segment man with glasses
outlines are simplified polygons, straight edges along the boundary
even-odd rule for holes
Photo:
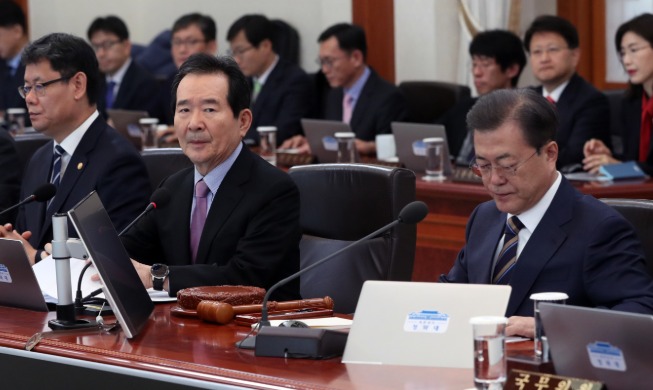
[[[21,188],[21,199],[28,197],[38,188],[47,183],[52,183],[57,189],[56,195],[48,202],[35,202],[24,205],[19,210],[15,228],[8,224],[0,227],[0,236],[23,240],[31,263],[38,261],[47,254],[41,249],[52,240],[52,216],[56,213],[65,213],[92,191],[97,191],[114,225],[118,231],[127,226],[147,205],[151,189],[145,166],[139,154],[127,140],[106,124],[96,109],[101,76],[94,50],[83,39],[67,34],[57,33],[47,35],[30,44],[25,50],[22,58],[26,66],[23,85],[16,91],[25,99],[33,126],[39,132],[53,139],[34,153],[25,172]],[[75,237],[75,230],[69,223],[68,234]]]
[[[531,69],[535,77],[542,85],[535,89],[554,105],[558,111],[560,124],[556,140],[559,146],[558,167],[565,171],[582,170],[583,148],[586,141],[592,138],[600,139],[610,146],[610,113],[608,99],[575,72],[580,56],[579,40],[576,28],[567,20],[557,16],[544,15],[535,19],[525,33],[524,46],[530,56]]]
[[[300,120],[310,116],[312,109],[313,90],[311,80],[301,68],[280,57],[275,48],[275,25],[264,15],[251,14],[243,16],[234,22],[227,33],[227,39],[230,44],[230,54],[238,64],[242,72],[248,77],[252,91],[252,104],[253,120],[249,130],[245,137],[245,142],[258,145],[259,137],[256,130],[258,126],[275,126],[277,130],[277,143],[281,144],[285,140],[302,133]]]
[[[159,87],[155,79],[131,58],[131,44],[127,27],[121,19],[115,16],[97,17],[88,28],[87,36],[96,54],[100,71],[105,75],[102,79],[100,98],[98,102],[98,110],[106,116],[106,109],[119,109],[147,111],[150,116],[157,117],[159,113]]]
[[[367,45],[365,32],[360,26],[344,23],[328,27],[319,37],[319,54],[318,63],[332,89],[327,96],[324,119],[340,120],[349,124],[356,135],[356,148],[360,153],[371,154],[376,151],[375,138],[377,134],[391,134],[390,122],[404,120],[406,115],[406,100],[397,87],[384,80],[366,64]],[[305,139],[299,136],[290,141],[281,147],[298,147],[307,149]]]
[[[23,50],[28,43],[28,36],[26,20],[23,10],[19,5],[10,0],[0,0],[0,120],[5,114],[7,109],[12,108],[26,108],[25,103],[16,92],[16,88],[22,84],[25,66],[21,61],[21,54]],[[26,117],[26,125],[29,125],[29,121]]]
[[[532,293],[563,292],[569,295],[568,304],[653,314],[653,281],[647,272],[643,250],[632,226],[617,211],[590,196],[579,193],[556,169],[559,148],[555,140],[558,123],[555,108],[536,92],[530,89],[501,89],[481,97],[467,116],[468,125],[474,132],[475,161],[472,167],[482,178],[484,186],[493,199],[478,206],[470,216],[466,231],[466,243],[448,274],[440,277],[441,282],[511,285],[512,289],[506,313],[509,318],[506,334],[533,337],[534,327]]]

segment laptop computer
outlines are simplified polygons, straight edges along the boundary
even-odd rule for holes
[[[140,151],[142,143],[141,130],[139,126],[139,119],[150,117],[149,116],[147,111],[128,110],[120,109],[107,109],[107,114],[112,123],[113,127],[121,134],[127,138]]]
[[[21,241],[12,239],[0,238],[0,305],[39,311],[47,312],[48,308],[45,299]]]
[[[468,321],[475,316],[504,316],[511,290],[510,286],[490,285],[381,281],[366,281],[364,285],[357,305],[352,326],[350,330],[342,361],[346,363],[386,364],[399,365],[465,368],[473,368],[473,339],[472,328]]]
[[[636,389],[651,388],[651,376],[650,371],[653,366],[653,316],[609,310],[543,303],[540,306],[540,314],[544,330],[549,342],[551,357],[557,374],[565,376],[596,380],[605,383],[609,389]]]
[[[339,121],[312,119],[301,119],[302,127],[306,138],[311,148],[311,152],[317,159],[319,163],[333,163],[337,162],[337,142],[334,134],[338,132],[352,132],[351,127],[346,123]]]
[[[154,308],[154,305],[139,277],[97,193],[93,191],[83,199],[67,213],[94,265],[97,270],[103,286],[103,292],[111,307],[127,338],[133,338],[138,334],[147,322]]]

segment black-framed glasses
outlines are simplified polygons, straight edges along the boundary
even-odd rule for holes
[[[41,83],[37,83],[32,86],[19,86],[18,91],[19,95],[24,99],[28,96],[32,89],[38,97],[43,97],[45,94],[46,87],[54,83],[62,81],[67,81],[72,77],[62,77],[60,78]]]
[[[509,166],[498,165],[493,165],[489,163],[485,164],[480,164],[475,160],[470,163],[470,168],[477,176],[482,177],[488,177],[492,172],[494,170],[496,174],[500,175],[502,177],[514,177],[517,173],[517,169],[526,164],[534,156],[540,151],[536,150],[532,155],[523,161],[513,165]]]
[[[115,45],[122,42],[122,40],[114,40],[112,41],[105,41],[101,43],[96,43],[98,44],[91,43],[91,45],[95,52],[99,52],[101,49],[105,51],[109,50]]]
[[[332,68],[337,61],[341,59],[345,58],[345,56],[341,56],[337,57],[325,57],[319,58],[319,57],[315,59],[316,64],[322,67]]]
[[[188,39],[184,40],[180,39],[173,39],[170,44],[174,47],[194,47],[199,44],[202,43],[206,43],[207,41],[208,40],[196,39]]]

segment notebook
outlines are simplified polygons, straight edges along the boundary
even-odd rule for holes
[[[416,173],[424,173],[426,164],[425,152],[422,140],[426,138],[439,137],[443,138],[444,142],[444,162],[445,160],[444,172],[445,176],[451,176],[453,171],[450,159],[445,129],[444,125],[426,124],[396,122],[392,122],[391,125],[392,132],[395,138],[396,152],[400,162],[407,168]]]
[[[0,305],[39,311],[47,312],[48,308],[44,297],[26,253],[21,241],[12,239],[0,238]]]
[[[154,305],[138,275],[97,193],[93,191],[83,199],[69,211],[68,215],[95,267],[102,283],[105,296],[111,307],[127,338],[132,338],[137,335],[147,322],[154,308]]]
[[[496,285],[434,283],[383,281],[365,281],[356,309],[342,361],[346,363],[357,363],[420,366],[466,368],[473,368],[473,336],[469,318],[476,316],[504,316],[511,290],[509,285]]]
[[[302,127],[306,138],[311,148],[311,152],[317,159],[317,163],[333,163],[337,162],[337,143],[334,134],[338,132],[352,132],[350,126],[346,123],[338,121],[311,119],[301,119]]]
[[[642,389],[651,387],[651,369],[653,365],[653,316],[600,309],[542,303],[540,307],[540,314],[544,330],[549,341],[551,356],[557,374],[567,376],[601,381],[605,383],[608,389]]]

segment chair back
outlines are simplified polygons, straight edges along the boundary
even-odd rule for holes
[[[32,133],[17,134],[14,139],[17,153],[20,160],[20,165],[22,169],[22,172],[24,172],[33,154],[42,146],[52,139],[38,132],[30,132]]]
[[[609,103],[610,113],[610,131],[613,155],[623,155],[623,140],[621,116],[621,107],[625,91],[620,89],[621,90],[614,90],[604,91]]]
[[[298,31],[292,26],[283,20],[279,19],[276,19],[271,21],[275,27],[274,51],[281,57],[290,62],[296,65],[299,65],[300,57],[300,37]]]
[[[292,167],[288,172],[300,190],[300,223],[304,232],[300,246],[300,269],[306,267],[395,220],[404,206],[415,200],[415,175],[411,170],[360,164],[319,164]],[[334,299],[336,311],[342,313],[354,313],[363,283],[367,280],[385,280],[410,281],[412,276],[416,239],[416,226],[400,224],[387,231],[348,250],[303,275],[300,281],[301,295],[305,298],[330,296]]]
[[[469,87],[453,83],[433,81],[404,81],[399,84],[399,88],[405,96],[407,104],[407,121],[418,123],[432,123],[443,114],[457,103],[461,98],[469,97],[471,93]]]
[[[153,191],[157,188],[161,181],[167,177],[185,168],[192,166],[192,163],[180,148],[156,148],[154,149],[146,149],[141,152],[141,154],[147,169]]]
[[[653,276],[653,241],[651,238],[653,235],[653,200],[621,199],[609,198],[605,198],[600,200],[616,209],[619,212],[633,225],[642,244],[646,257],[647,268],[651,276]]]

